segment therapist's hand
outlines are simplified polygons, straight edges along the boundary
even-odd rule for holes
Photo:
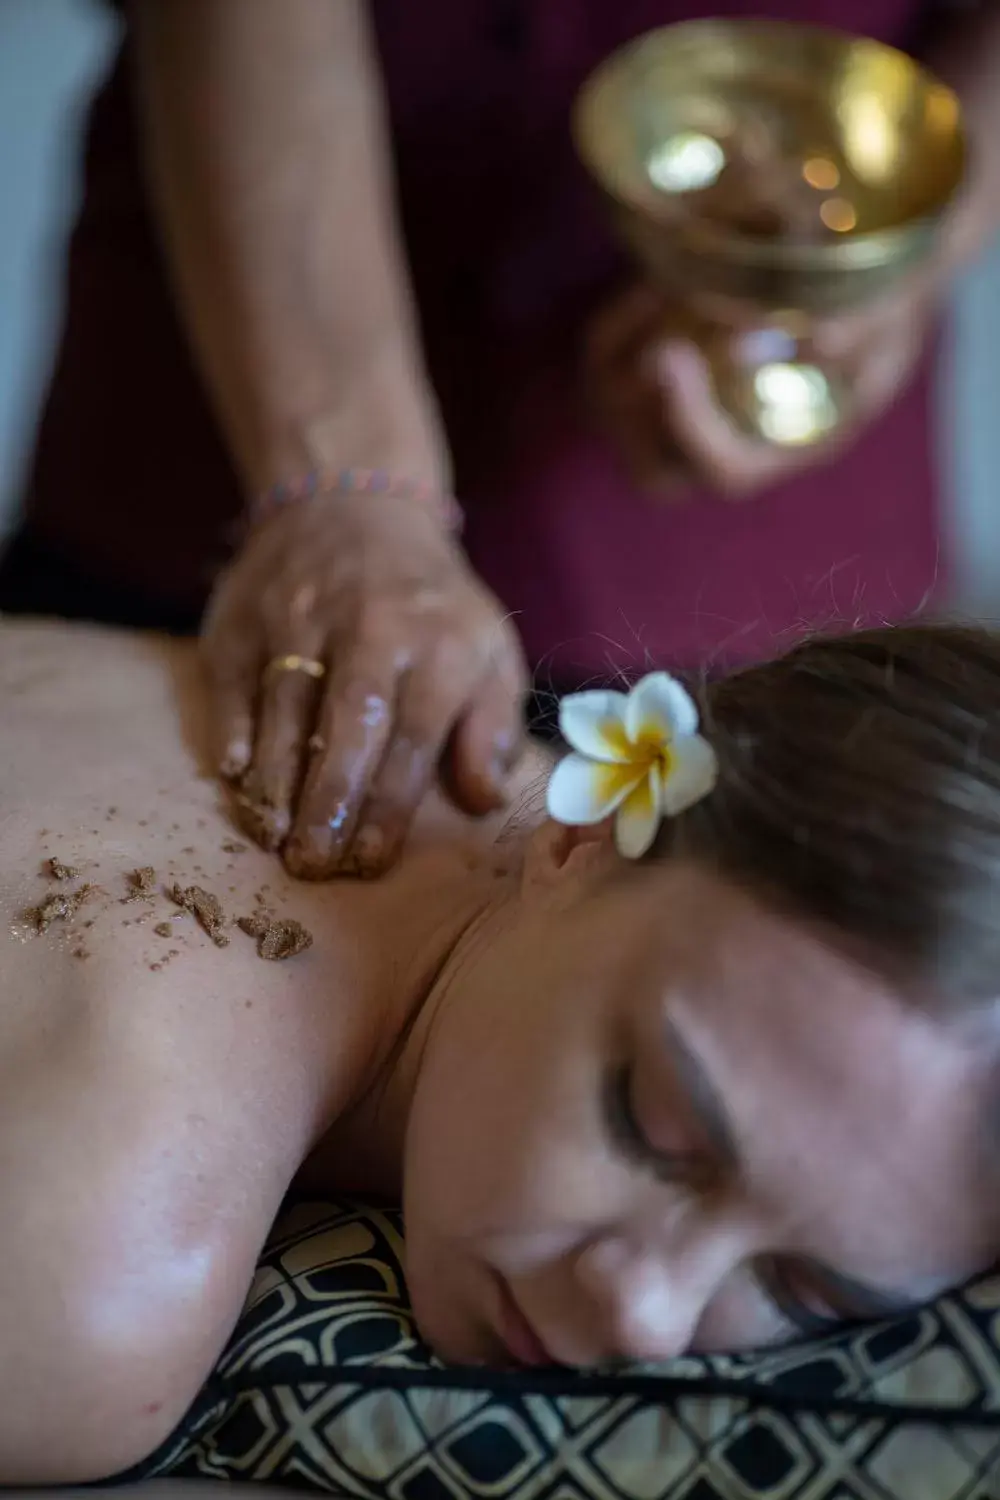
[[[438,777],[462,812],[481,816],[504,805],[507,776],[520,752],[526,672],[513,625],[435,514],[412,499],[339,493],[292,504],[256,528],[215,590],[203,633],[223,775],[236,786],[239,814],[246,831],[267,849],[281,850],[288,871],[301,878],[322,879],[341,873],[377,875],[395,862],[422,797]],[[322,665],[309,672],[287,668],[288,657]]]
[[[802,447],[782,447],[755,439],[742,432],[718,403],[708,365],[695,345],[668,332],[677,322],[660,293],[642,283],[601,309],[587,333],[585,372],[589,396],[598,424],[617,448],[636,486],[666,498],[696,483],[732,499],[745,498],[828,457],[832,449],[890,404],[905,382],[919,356],[937,302],[934,285],[922,277],[853,314],[818,324],[813,330],[811,356],[847,380],[853,413],[845,428],[829,440]],[[747,313],[744,326],[733,337],[753,337],[756,331]],[[739,325],[741,311],[731,307],[732,321]]]

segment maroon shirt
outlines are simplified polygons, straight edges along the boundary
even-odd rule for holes
[[[759,5],[722,0],[705,12],[680,0],[432,0],[375,0],[374,8],[388,86],[404,223],[430,364],[453,444],[471,558],[517,616],[531,660],[559,685],[655,659],[684,665],[763,655],[802,627],[902,617],[921,606],[941,581],[927,372],[844,456],[746,503],[735,505],[705,493],[665,506],[633,491],[604,443],[589,430],[577,384],[579,338],[588,312],[621,281],[624,270],[594,192],[573,156],[567,121],[572,96],[591,67],[619,43],[656,24],[702,13],[785,17],[853,28],[903,46],[912,43],[926,7],[907,0],[778,0]],[[126,57],[96,103],[88,139],[84,204],[71,246],[66,327],[31,476],[29,511],[34,529],[98,577],[128,583],[177,606],[197,608],[229,548],[242,501],[173,311],[142,191]]]

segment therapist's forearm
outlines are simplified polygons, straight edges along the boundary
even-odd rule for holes
[[[968,181],[958,200],[947,235],[945,253],[951,269],[960,271],[986,248],[1000,227],[1000,0],[973,0],[966,4],[942,8],[921,52],[928,66],[956,91],[961,101],[970,145]]]
[[[248,489],[255,490],[314,468],[349,466],[388,467],[442,487],[449,483],[436,409],[423,369],[404,258],[398,236],[379,74],[368,29],[365,0],[134,0],[139,98],[148,180],[184,320],[201,369]]]

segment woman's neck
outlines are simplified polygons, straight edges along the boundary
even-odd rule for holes
[[[418,823],[409,851],[396,870],[376,883],[342,885],[338,892],[338,939],[349,943],[348,969],[339,977],[334,1004],[345,1006],[361,1029],[363,1045],[352,1049],[351,1073],[335,1086],[330,1126],[305,1165],[300,1181],[311,1190],[336,1188],[396,1198],[400,1192],[403,1144],[419,1053],[441,993],[440,976],[483,929],[501,920],[520,870],[525,840],[542,817],[537,793],[544,762],[534,754],[519,780],[507,814],[480,824],[461,823],[452,812],[428,808]]]

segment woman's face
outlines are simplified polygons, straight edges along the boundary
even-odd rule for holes
[[[405,1196],[408,1278],[418,1323],[441,1354],[459,1362],[590,1365],[616,1360],[663,1360],[686,1350],[735,1350],[819,1330],[833,1321],[887,1315],[922,1302],[987,1265],[997,1250],[990,1148],[982,1130],[992,1058],[924,1015],[801,928],[690,865],[610,872],[608,851],[548,827],[535,835],[517,894],[474,938],[445,980],[423,1043],[407,1139]]]

